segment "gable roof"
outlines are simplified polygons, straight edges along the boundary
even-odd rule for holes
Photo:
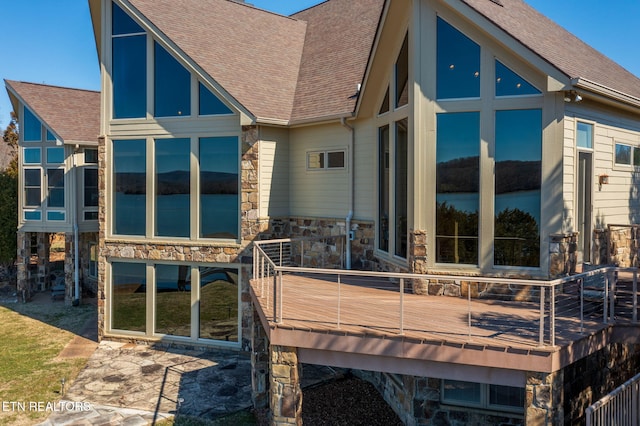
[[[384,6],[385,0],[330,0],[293,15],[297,19],[307,21],[307,31],[300,69],[292,118],[292,122],[300,122],[308,119],[347,115],[353,113],[357,99],[358,84],[362,83]]]
[[[505,0],[501,1],[485,0],[460,0],[478,12],[522,44],[552,65],[572,80],[574,85],[585,81],[605,89],[609,89],[615,93],[629,96],[640,102],[640,79],[609,58],[587,44],[521,0]]]
[[[5,80],[5,84],[12,99],[14,108],[18,108],[17,103],[13,100],[18,99],[23,103],[58,137],[65,143],[93,143],[97,144],[100,131],[100,92],[31,83]]]
[[[135,8],[228,92],[233,97],[259,119],[288,121],[291,115],[304,42],[306,26],[304,22],[261,10],[245,4],[227,0],[128,0]]]

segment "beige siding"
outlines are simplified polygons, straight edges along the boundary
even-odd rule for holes
[[[349,202],[349,154],[348,150],[351,139],[351,132],[338,123],[325,125],[313,126],[292,129],[290,134],[289,167],[290,191],[290,213],[294,216],[302,216],[336,218],[346,217],[350,209]],[[307,170],[307,152],[321,150],[343,150],[347,151],[345,161],[345,169]]]
[[[285,129],[262,127],[260,133],[259,172],[260,198],[259,206],[260,212],[260,217],[264,218],[268,217],[287,216],[289,212],[289,131]]]
[[[355,175],[354,196],[354,218],[360,220],[375,220],[376,207],[377,169],[376,165],[377,157],[377,130],[372,120],[355,123],[354,160],[354,171]]]
[[[595,228],[605,228],[609,224],[619,224],[640,223],[640,171],[632,166],[622,166],[614,164],[615,148],[616,141],[640,148],[640,121],[619,111],[602,108],[587,108],[586,104],[568,110],[565,119],[565,165],[564,169],[565,179],[565,208],[569,208],[571,217],[575,216],[576,162],[570,153],[575,153],[575,131],[576,121],[581,120],[594,123],[593,215],[592,219]],[[597,184],[600,175],[608,175],[609,183],[604,185]]]

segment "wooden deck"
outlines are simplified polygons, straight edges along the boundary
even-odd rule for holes
[[[497,350],[556,351],[588,336],[599,332],[609,326],[603,322],[602,309],[598,306],[586,306],[583,320],[580,319],[580,306],[577,289],[566,285],[561,294],[556,294],[555,327],[555,346],[551,345],[552,325],[548,301],[545,306],[542,342],[540,335],[540,302],[520,302],[440,296],[412,295],[408,283],[402,298],[402,313],[399,284],[378,278],[349,277],[339,284],[329,276],[311,276],[299,274],[284,274],[282,293],[282,321],[277,324],[274,314],[273,280],[251,280],[252,290],[262,315],[268,322],[270,327],[319,333],[407,340],[424,343],[444,344],[463,347],[475,346]],[[630,322],[629,301],[620,296],[615,320]],[[625,293],[621,282],[620,294]]]

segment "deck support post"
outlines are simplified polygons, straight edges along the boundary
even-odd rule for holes
[[[300,365],[298,361],[297,348],[274,345],[270,345],[270,351],[269,376],[270,382],[269,393],[270,395],[271,425],[286,425],[297,426],[302,425],[302,390],[300,384]]]

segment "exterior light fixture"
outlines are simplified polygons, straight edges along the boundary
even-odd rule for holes
[[[569,91],[565,92],[564,97],[564,101],[568,103],[577,103],[582,101],[583,99],[581,95],[576,92],[572,90],[573,91]]]

